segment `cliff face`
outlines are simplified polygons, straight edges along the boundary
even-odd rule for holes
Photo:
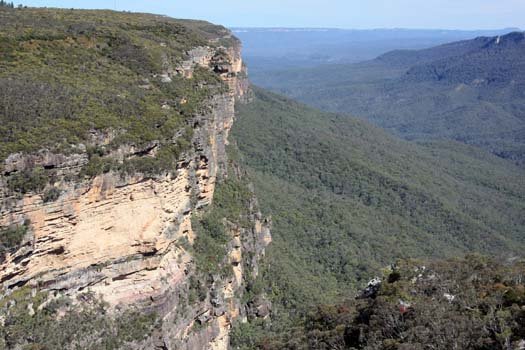
[[[42,192],[34,191],[22,195],[9,192],[5,178],[2,185],[0,226],[5,228],[27,222],[27,231],[20,245],[8,251],[0,262],[0,283],[4,297],[21,288],[48,291],[73,298],[88,291],[97,294],[108,306],[108,310],[120,310],[132,307],[155,312],[160,320],[152,336],[133,345],[137,348],[188,349],[228,349],[230,324],[235,318],[246,317],[246,307],[240,301],[246,276],[256,276],[258,262],[271,239],[268,221],[262,218],[253,194],[245,214],[244,224],[224,221],[228,238],[226,258],[217,263],[232,267],[233,273],[225,276],[212,275],[204,277],[211,280],[197,301],[187,300],[193,281],[202,278],[195,266],[192,246],[198,234],[191,223],[212,205],[217,181],[231,177],[242,178],[241,170],[229,175],[226,149],[228,134],[234,118],[235,101],[246,97],[248,87],[241,58],[239,42],[228,33],[223,37],[210,39],[210,44],[187,50],[185,60],[175,66],[163,61],[162,81],[167,83],[178,77],[192,78],[195,70],[204,68],[215,73],[226,84],[221,92],[208,97],[203,112],[192,116],[187,124],[192,130],[191,146],[179,158],[174,171],[153,176],[138,174],[123,175],[111,171],[80,181],[70,181],[88,162],[87,152],[80,151],[69,155],[43,150],[29,154],[12,154],[5,160],[4,169],[6,176],[37,167],[54,170],[53,186],[61,188],[56,200],[46,201]],[[124,145],[111,152],[121,158],[148,157],[156,152],[157,145],[153,142],[146,147]],[[113,137],[109,132],[92,136],[98,144],[107,144]],[[226,47],[216,44],[220,40],[229,40],[231,45]]]

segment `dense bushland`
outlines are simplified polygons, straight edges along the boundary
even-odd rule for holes
[[[267,253],[267,265],[262,274],[262,282],[274,303],[273,320],[262,329],[279,330],[290,329],[318,304],[332,304],[348,297],[348,293],[364,283],[382,268],[399,258],[428,257],[453,257],[473,251],[510,257],[521,254],[524,244],[524,223],[525,197],[522,169],[476,148],[453,142],[430,142],[419,145],[395,139],[384,132],[356,119],[320,112],[276,95],[255,88],[255,98],[252,103],[238,106],[238,117],[232,131],[244,163],[255,185],[255,191],[264,213],[272,215],[274,240]]]
[[[225,28],[198,21],[177,20],[161,16],[100,11],[18,8],[0,10],[0,160],[16,152],[29,153],[44,149],[63,154],[88,152],[89,162],[80,174],[91,177],[104,172],[118,171],[124,174],[142,173],[148,176],[168,171],[190,145],[192,134],[190,119],[197,114],[204,113],[210,97],[226,90],[216,73],[198,67],[190,80],[175,73],[175,69],[187,58],[187,50],[198,46],[211,45],[208,39],[218,39],[227,33]],[[16,174],[7,180],[12,191],[23,193],[42,190],[42,177],[50,175],[28,170],[28,173]],[[152,151],[152,156],[116,160],[111,153],[122,145],[131,146],[139,152]],[[224,39],[216,45],[228,44],[228,40]]]
[[[312,308],[295,326],[263,337],[251,324],[242,326],[245,330],[234,333],[234,348],[241,349],[393,349],[501,349],[518,348],[525,343],[525,263],[521,261],[510,263],[501,263],[479,256],[472,255],[462,259],[428,261],[402,260],[385,270],[379,283],[370,285],[363,294],[353,295],[347,293],[347,300],[341,303],[321,305]]]

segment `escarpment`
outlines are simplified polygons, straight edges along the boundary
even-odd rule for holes
[[[117,318],[129,309],[153,315],[145,334],[126,338],[114,346],[141,349],[227,349],[231,322],[252,314],[261,318],[268,315],[266,302],[248,307],[241,302],[246,282],[256,277],[265,246],[271,241],[269,220],[262,217],[255,197],[242,171],[227,158],[228,134],[234,118],[235,101],[245,99],[249,92],[238,40],[222,27],[194,21],[179,21],[157,16],[88,11],[68,11],[27,9],[0,13],[6,24],[0,31],[4,39],[0,79],[12,88],[0,91],[4,98],[3,119],[13,123],[20,112],[18,105],[31,98],[26,94],[34,90],[33,96],[27,112],[34,115],[35,125],[28,125],[23,116],[11,130],[12,138],[2,129],[4,141],[1,184],[0,311],[7,315],[0,317],[5,328],[14,327],[15,307],[42,293],[40,303],[31,301],[29,309],[37,313],[54,300],[64,298],[72,302],[55,310],[59,319],[71,309],[79,308],[91,298],[100,299],[104,312]],[[31,55],[32,60],[56,67],[29,81],[21,64],[5,60],[15,54]],[[28,344],[47,344],[33,337],[14,338],[4,334],[0,344],[8,348]],[[32,27],[33,37],[21,38],[13,35],[15,25]],[[86,348],[102,346],[99,339],[93,342],[83,339],[74,341]],[[219,238],[209,229],[211,220],[221,234]],[[69,111],[71,115],[52,110],[54,104]],[[90,62],[80,57],[60,57],[78,54],[94,59]],[[48,104],[41,103],[48,98],[58,99]],[[46,95],[50,88],[57,90],[52,96]],[[108,76],[120,68],[120,76]],[[24,294],[25,301],[15,299]],[[36,25],[31,19],[40,18]]]

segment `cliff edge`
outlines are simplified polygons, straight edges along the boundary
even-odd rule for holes
[[[235,101],[247,98],[249,90],[240,52],[240,42],[226,29],[203,22],[174,20],[163,16],[93,11],[31,9],[2,9],[0,34],[2,117],[5,127],[0,132],[4,143],[0,153],[4,157],[0,187],[1,214],[0,279],[0,318],[5,330],[0,341],[7,349],[34,343],[45,347],[54,343],[43,335],[13,332],[33,324],[31,318],[26,325],[19,325],[20,317],[41,318],[45,309],[45,319],[58,324],[99,304],[103,317],[94,317],[90,334],[72,336],[61,347],[108,348],[107,341],[113,341],[115,348],[158,349],[228,349],[229,329],[234,319],[246,317],[251,312],[265,318],[268,307],[264,302],[252,310],[241,302],[247,280],[255,278],[265,247],[271,240],[268,219],[263,218],[244,174],[227,156],[228,134],[234,118]],[[118,318],[125,314],[142,326],[143,333],[124,336]],[[215,243],[220,248],[212,262],[207,255]],[[112,331],[97,328],[110,321]],[[230,205],[239,207],[234,212],[223,210]],[[218,202],[214,204],[216,190],[222,191]],[[46,307],[61,300],[51,311]],[[138,314],[149,315],[146,322]],[[26,311],[16,308],[28,304]]]

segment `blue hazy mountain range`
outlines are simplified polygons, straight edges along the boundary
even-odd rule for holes
[[[343,63],[352,63],[372,59],[391,50],[402,49],[422,49],[454,41],[469,39],[481,36],[493,36],[505,34],[519,29],[511,28],[492,30],[476,30],[380,29],[363,30],[320,28],[232,28],[233,32],[243,43],[243,54],[248,64],[252,80],[257,82],[259,73],[298,67],[311,67],[322,64]]]

